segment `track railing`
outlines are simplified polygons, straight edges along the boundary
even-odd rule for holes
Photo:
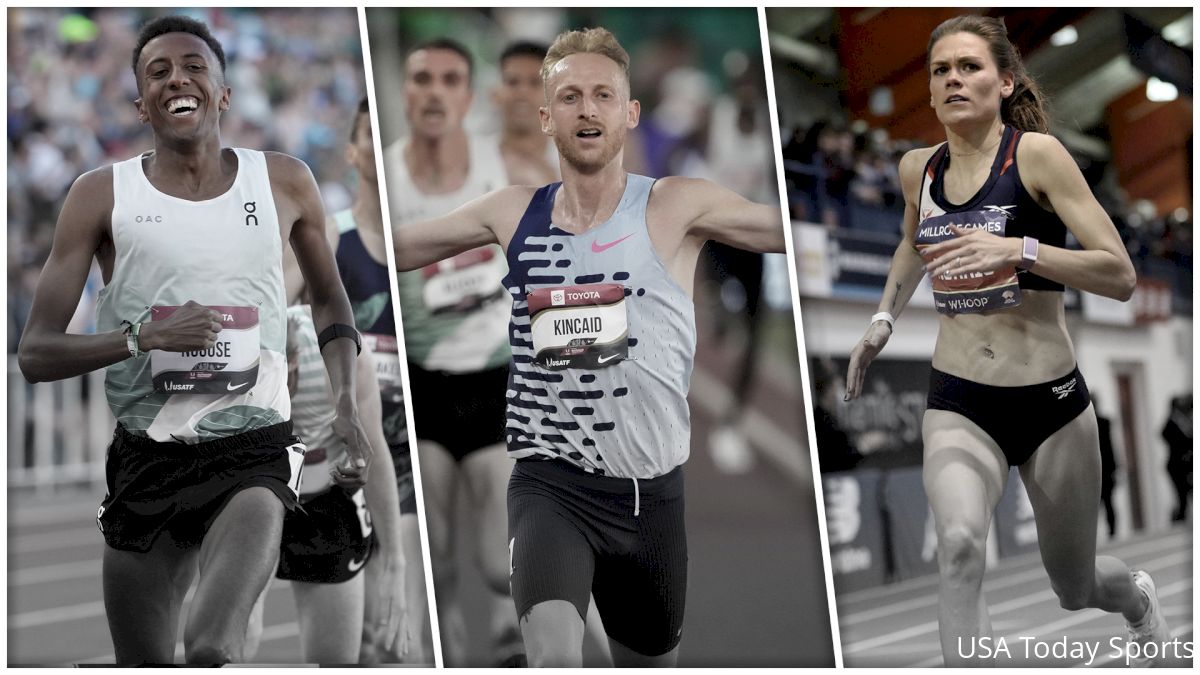
[[[112,437],[115,421],[104,397],[104,370],[60,381],[28,384],[20,373],[15,355],[10,354],[8,360],[8,483],[10,488],[34,488],[41,492],[51,492],[63,486],[85,483],[103,484],[105,451]]]

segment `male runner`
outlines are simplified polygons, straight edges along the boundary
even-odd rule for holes
[[[306,164],[286,155],[222,147],[218,122],[230,103],[223,50],[204,24],[184,17],[163,17],[143,26],[133,53],[139,118],[153,129],[156,149],[139,157],[83,174],[69,191],[42,276],[19,350],[21,370],[30,381],[62,379],[107,366],[106,395],[119,424],[107,457],[108,494],[97,515],[107,545],[102,563],[105,605],[118,663],[171,663],[182,601],[198,568],[199,578],[183,637],[189,663],[217,664],[241,660],[249,611],[275,568],[285,508],[294,509],[304,448],[292,434],[286,383],[284,297],[280,257],[283,243],[290,240],[312,292],[313,312],[337,403],[334,430],[348,443],[346,460],[331,470],[334,482],[351,489],[365,484],[370,445],[354,403],[357,332],[323,232],[323,210],[315,182]],[[94,256],[107,284],[98,304],[97,335],[67,335],[65,331]]]
[[[608,30],[596,28],[562,33],[551,47],[542,67],[545,103],[540,113],[544,133],[553,137],[561,156],[562,183],[539,188],[509,187],[470,202],[447,216],[394,229],[397,267],[410,270],[490,242],[504,246],[510,268],[512,371],[509,383],[506,438],[510,455],[518,460],[508,490],[511,583],[530,665],[578,666],[589,590],[593,594],[609,636],[615,665],[673,665],[681,636],[687,561],[683,522],[681,466],[690,449],[690,421],[686,398],[695,352],[694,312],[691,291],[698,252],[708,238],[763,252],[784,250],[781,211],[753,203],[709,181],[679,178],[651,179],[626,173],[622,167],[624,135],[638,124],[640,104],[630,98],[627,54]]]
[[[465,486],[471,511],[459,522],[474,531],[478,568],[492,593],[494,661],[520,660],[521,639],[510,608],[504,516],[504,489],[512,464],[503,447],[503,384],[507,379],[508,344],[507,333],[508,301],[501,281],[507,271],[501,250],[494,245],[464,251],[458,256],[398,277],[399,301],[404,310],[404,332],[419,457],[444,659],[448,665],[464,665],[465,626],[456,593],[457,579],[453,517],[459,481]],[[468,134],[462,124],[472,101],[472,61],[466,49],[452,40],[436,40],[414,47],[405,60],[404,97],[410,136],[384,149],[384,160],[392,228],[401,229],[408,223],[442,215],[463,203],[508,184],[497,144]]]
[[[357,327],[363,332],[364,343],[370,344],[381,403],[383,429],[394,467],[399,500],[397,513],[388,515],[399,519],[398,557],[376,558],[367,564],[366,585],[372,592],[368,592],[360,664],[407,662],[415,664],[433,664],[432,638],[421,552],[420,535],[405,414],[389,270],[368,103],[364,97],[357,108],[345,159],[359,175],[355,199],[351,209],[335,213],[327,227],[336,252],[339,272],[353,308]],[[402,583],[407,634],[393,642],[387,623],[388,611],[387,595],[373,591],[395,583]],[[377,510],[371,510],[378,520],[383,515]]]
[[[288,388],[292,406],[294,430],[305,439],[307,448],[299,492],[304,511],[289,512],[285,517],[279,563],[275,576],[290,581],[297,609],[302,663],[355,664],[360,662],[360,647],[364,640],[364,597],[373,597],[381,608],[376,619],[382,623],[370,632],[384,634],[379,643],[403,642],[404,598],[403,574],[405,557],[401,544],[399,520],[400,507],[381,416],[380,390],[369,345],[357,360],[357,399],[361,420],[370,434],[374,468],[364,489],[348,490],[332,483],[327,468],[341,460],[346,448],[330,427],[336,405],[319,350],[317,336],[308,305],[294,305],[287,308],[287,340]],[[251,615],[245,654],[252,661],[261,637],[264,590]],[[367,564],[388,570],[366,594],[362,568]]]
[[[502,127],[500,137],[500,148],[510,185],[540,185],[557,180],[559,176],[557,152],[549,138],[541,131],[538,112],[544,98],[540,69],[547,50],[543,44],[518,40],[506,47],[500,57],[501,82],[493,92],[492,98],[502,117]]]

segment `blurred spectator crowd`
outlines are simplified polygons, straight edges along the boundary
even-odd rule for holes
[[[783,156],[791,219],[824,225],[831,229],[840,228],[897,235],[904,208],[904,200],[897,167],[904,153],[923,144],[916,141],[891,139],[885,129],[871,129],[861,121],[849,126],[824,121],[783,133]],[[1156,214],[1153,204],[1143,200],[1130,200],[1114,181],[1099,180],[1092,186],[1097,198],[1113,220],[1140,275],[1151,276],[1169,282],[1177,299],[1176,308],[1190,311],[1192,276],[1192,216],[1185,208],[1163,215]]]
[[[70,185],[79,174],[153,149],[150,129],[138,122],[133,102],[138,96],[130,61],[140,25],[165,11],[116,8],[83,10],[36,8],[9,9],[7,102],[8,106],[8,351],[14,353],[40,271],[50,248],[57,215]],[[355,9],[244,9],[175,10],[206,22],[225,49],[228,65],[225,79],[233,91],[230,110],[221,125],[225,144],[285,152],[303,159],[313,170],[329,208],[341,208],[350,202],[343,151],[349,131],[347,121],[365,90],[359,29]],[[76,330],[87,330],[91,311],[78,312]],[[100,286],[94,269],[83,304]]]

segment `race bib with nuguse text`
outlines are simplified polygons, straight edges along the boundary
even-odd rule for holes
[[[204,349],[180,352],[152,350],[150,354],[153,383],[156,392],[172,394],[199,394],[220,395],[244,393],[253,387],[257,380],[260,357],[260,329],[257,307],[208,306],[221,314],[222,328],[212,346]],[[153,306],[151,310],[151,321],[163,321],[178,311],[179,306]]]
[[[403,401],[403,387],[398,352],[397,340],[394,336],[382,334],[362,333],[362,340],[371,349],[374,361],[375,372],[380,386],[382,400],[385,402],[398,403]]]
[[[471,250],[422,268],[423,284],[423,299],[426,307],[431,313],[454,312],[459,313],[472,311],[492,299],[506,293],[503,284],[506,268],[504,260],[494,247],[488,246]]]
[[[528,293],[527,299],[531,322],[531,333],[536,363],[546,369],[555,370],[570,368],[594,369],[608,367],[628,358],[628,324],[624,286],[620,284],[590,284],[576,286],[539,288]]]
[[[988,272],[954,274],[952,269],[931,279],[936,310],[943,314],[977,313],[991,310],[1011,308],[1020,305],[1021,295],[1015,267],[1010,266]],[[929,246],[955,237],[951,225],[967,229],[981,229],[1001,237],[1005,236],[1008,215],[1001,209],[984,208],[978,210],[932,216],[919,223],[916,235],[916,247],[927,265],[934,259],[925,252]]]

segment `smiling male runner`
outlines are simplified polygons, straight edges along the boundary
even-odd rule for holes
[[[203,23],[173,15],[149,22],[141,31],[132,57],[139,98],[134,102],[140,119],[154,130],[154,151],[80,176],[67,195],[19,351],[21,370],[30,381],[65,379],[107,366],[105,392],[118,424],[106,463],[108,493],[97,515],[106,543],[102,565],[105,605],[118,664],[172,662],[181,603],[198,569],[199,575],[183,638],[188,663],[217,664],[241,660],[249,611],[276,565],[284,512],[295,507],[304,447],[292,434],[284,348],[286,325],[281,263],[283,244],[290,241],[311,292],[314,320],[337,403],[334,431],[348,443],[346,460],[331,470],[334,482],[352,489],[365,484],[370,442],[359,421],[354,395],[357,332],[324,232],[324,215],[317,187],[308,166],[288,155],[222,147],[218,122],[230,104],[223,49]],[[70,335],[65,332],[94,256],[107,282],[97,306],[97,335]]]

